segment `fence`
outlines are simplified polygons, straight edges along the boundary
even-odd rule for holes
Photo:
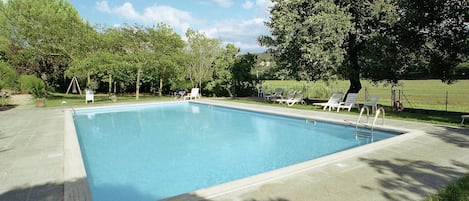
[[[432,110],[460,112],[469,112],[469,80],[462,80],[450,85],[445,84],[438,80],[403,80],[398,87],[387,84],[383,84],[375,85],[366,81],[362,81],[363,89],[359,92],[358,103],[364,103],[366,94],[379,97],[378,104],[386,106],[393,106],[396,100],[400,100],[405,108],[423,109]],[[348,81],[320,82],[288,81],[265,81],[262,86],[266,92],[273,91],[277,88],[284,88],[287,92],[289,89],[302,90],[309,99],[327,99],[332,93],[337,92],[345,93],[348,88]]]

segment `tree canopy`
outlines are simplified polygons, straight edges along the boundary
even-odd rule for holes
[[[290,69],[294,77],[309,80],[328,79],[336,75],[350,80],[349,92],[358,92],[361,88],[360,78],[366,78],[375,81],[387,81],[395,83],[400,79],[404,78],[407,73],[415,71],[424,71],[445,82],[451,82],[454,78],[454,68],[466,59],[468,54],[468,2],[463,0],[433,0],[429,1],[397,0],[299,0],[287,1],[275,0],[270,12],[272,18],[265,24],[271,29],[271,36],[260,36],[259,42],[268,47],[275,54],[278,65],[285,69]]]
[[[214,62],[224,50],[219,40],[206,37],[203,33],[192,30],[187,31],[187,43],[167,25],[160,23],[152,27],[143,27],[139,25],[123,25],[112,27],[92,26],[86,21],[82,19],[76,9],[66,0],[10,0],[0,2],[0,61],[2,61],[2,79],[11,68],[22,74],[32,74],[44,80],[51,90],[62,91],[69,85],[67,81],[76,76],[80,81],[86,80],[86,86],[94,90],[106,89],[110,95],[119,92],[124,93],[134,89],[138,100],[140,90],[156,92],[160,94],[165,90],[187,89],[188,87],[207,86],[210,81],[217,79],[214,73],[216,68],[221,69],[229,69],[230,62],[215,64]],[[192,86],[186,85],[192,81]],[[229,46],[230,49],[239,49]]]
[[[216,39],[212,39],[208,38],[205,34],[189,29],[188,29],[186,33],[187,41],[186,53],[187,53],[190,61],[189,65],[187,69],[187,74],[192,83],[193,87],[201,87],[203,82],[211,80],[213,76],[214,70],[212,67],[214,62],[221,52],[221,47],[220,49],[221,42]]]
[[[53,85],[60,83],[62,79],[69,62],[88,51],[88,45],[90,41],[85,38],[88,32],[92,30],[91,26],[82,19],[75,8],[67,0],[39,0],[35,1],[25,0],[10,0],[2,5],[0,14],[3,21],[0,25],[2,37],[7,38],[9,42],[6,42],[5,55],[12,66],[22,73],[31,73],[41,77]]]

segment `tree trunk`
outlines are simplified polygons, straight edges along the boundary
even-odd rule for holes
[[[162,96],[163,83],[163,79],[161,75],[159,81],[159,91],[158,92],[159,96]]]
[[[349,59],[349,69],[350,67],[349,76],[350,86],[346,94],[351,93],[357,93],[361,90],[362,86],[360,80],[360,67],[358,61],[358,49],[357,38],[356,34],[350,32],[349,37],[349,46],[347,50],[347,52]]]
[[[110,96],[112,92],[112,75],[113,74],[109,73],[109,83],[108,96]]]
[[[137,68],[137,72],[136,87],[136,100],[139,100],[139,96],[140,80],[141,68]]]
[[[91,83],[91,77],[90,79],[91,73],[89,70],[87,73],[87,85],[85,86],[89,87]]]

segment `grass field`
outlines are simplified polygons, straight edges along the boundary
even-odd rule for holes
[[[67,95],[60,93],[51,93],[47,98],[46,102],[46,106],[51,107],[67,105],[73,105],[71,106],[80,105],[85,105],[85,96],[83,95],[71,94]],[[148,95],[141,95],[139,98],[139,102],[152,101],[157,101],[174,100],[174,97],[161,96],[163,97]],[[114,103],[109,98],[107,94],[95,94],[94,98],[95,100],[95,104],[105,104]],[[123,96],[116,96],[117,103],[126,102],[135,102],[136,100],[135,96],[131,95],[127,95]]]
[[[388,84],[381,84],[375,85],[367,81],[362,81],[362,89],[359,94],[358,102],[363,104],[365,97],[365,92],[369,95],[379,97],[379,104],[386,106],[392,106],[391,94],[391,90],[395,89],[397,95],[399,90],[402,92],[401,100],[405,108],[409,108],[433,110],[445,111],[464,112],[469,112],[469,80],[461,80],[453,84],[449,85],[443,83],[439,80],[404,80],[399,83],[399,86],[393,87]],[[327,82],[321,81],[316,82],[294,81],[281,81],[267,80],[262,83],[265,92],[271,92],[278,88],[284,88],[286,92],[290,89],[303,90],[309,99],[327,99],[333,92],[346,92],[349,86],[349,82],[345,80]]]

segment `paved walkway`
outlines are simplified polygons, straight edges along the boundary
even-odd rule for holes
[[[385,124],[402,128],[419,129],[424,131],[419,135],[396,142],[376,147],[374,151],[363,151],[331,160],[320,162],[315,166],[293,174],[265,182],[260,182],[232,191],[224,191],[220,194],[214,194],[211,189],[198,191],[176,198],[183,200],[270,200],[274,201],[317,200],[421,200],[451,182],[469,172],[469,129],[448,127],[408,122],[387,120]],[[23,105],[14,109],[0,112],[0,201],[63,200],[64,194],[64,183],[73,181],[64,181],[64,117],[63,108],[39,109],[31,105]],[[342,121],[354,121],[357,117],[345,113],[304,111],[295,109],[233,103],[228,103],[239,107],[297,114],[320,118],[329,118]],[[201,100],[211,104],[221,104],[217,101]]]
[[[64,129],[63,120],[63,113],[61,109],[40,109],[36,108],[32,105],[21,105],[16,108],[6,111],[0,111],[0,201],[34,201],[38,200],[57,201],[63,200],[63,133]]]

